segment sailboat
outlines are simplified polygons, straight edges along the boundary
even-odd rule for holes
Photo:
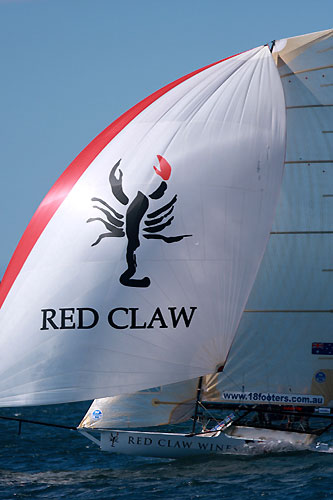
[[[333,29],[276,41],[214,63],[181,78],[152,94],[120,117],[87,146],[58,179],[37,210],[16,249],[0,285],[0,321],[1,349],[0,403],[2,407],[54,404],[87,400],[95,400],[79,426],[78,431],[106,451],[173,458],[206,454],[242,453],[250,449],[264,449],[277,443],[303,447],[313,446],[333,423],[333,343],[332,334],[333,240],[332,213],[333,186],[330,182],[332,163],[332,69]],[[180,424],[180,432],[162,431],[159,425]]]

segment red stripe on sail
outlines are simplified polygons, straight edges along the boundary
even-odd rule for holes
[[[180,78],[155,92],[137,104],[122,115],[106,128],[94,139],[89,144],[73,161],[54,184],[34,214],[21,239],[18,244],[14,253],[10,261],[0,286],[0,307],[1,307],[25,262],[37,241],[47,225],[57,210],[81,176],[99,154],[121,130],[125,127],[136,117],[151,104],[159,98],[186,80],[207,69],[240,54],[236,54],[217,62],[213,63]]]

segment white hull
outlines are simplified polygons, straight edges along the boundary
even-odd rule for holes
[[[179,458],[206,455],[235,454],[244,454],[254,445],[263,446],[269,443],[284,443],[297,446],[308,445],[314,440],[314,436],[309,434],[302,434],[293,432],[245,427],[234,427],[223,432],[190,436],[186,434],[174,433],[148,432],[116,430],[99,430],[100,440],[95,437],[87,431],[80,429],[81,433],[99,445],[102,451],[132,455],[166,458]]]

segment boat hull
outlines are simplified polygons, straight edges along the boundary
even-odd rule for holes
[[[258,451],[268,443],[283,443],[299,445],[309,444],[314,437],[307,434],[298,434],[291,432],[271,431],[264,429],[242,428],[238,427],[233,430],[237,435],[219,432],[190,436],[186,434],[112,430],[99,430],[100,441],[84,430],[80,430],[81,433],[98,444],[102,451],[132,455],[165,458],[179,458],[206,455],[239,454],[246,454],[254,450]]]

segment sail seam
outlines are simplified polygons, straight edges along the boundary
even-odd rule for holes
[[[273,232],[270,232],[271,235],[288,234],[333,234],[333,231],[277,231]]]
[[[243,311],[245,312],[243,313],[333,313],[333,310],[271,310],[267,309],[263,310],[255,309],[248,309]]]
[[[326,65],[328,66],[323,66],[315,68],[311,68],[292,72],[282,75],[281,74],[281,78],[285,78],[285,77],[303,73],[308,72],[318,71],[320,70],[329,69],[333,68],[333,65]]]
[[[285,161],[285,164],[295,164],[318,163],[333,163],[333,160],[299,160],[297,161]]]
[[[304,105],[286,106],[287,111],[289,109],[299,109],[316,108],[333,107],[333,104],[314,104],[310,105]]]

